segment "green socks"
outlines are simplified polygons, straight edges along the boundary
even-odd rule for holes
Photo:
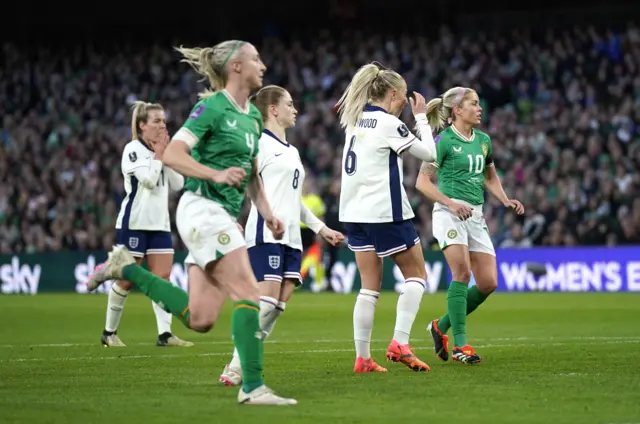
[[[260,327],[259,318],[259,305],[247,300],[235,302],[232,317],[232,335],[239,354],[243,375],[243,391],[247,393],[263,385],[262,365],[263,357],[263,334]],[[138,265],[134,264],[125,266],[122,273],[123,279],[132,283],[149,298],[182,321],[185,326],[189,327],[190,312],[188,306],[188,294],[182,289],[155,275]]]
[[[239,355],[243,376],[243,391],[247,393],[263,385],[262,365],[263,361],[263,334],[260,327],[259,318],[259,305],[251,301],[243,300],[234,303],[234,308],[232,314],[232,334],[235,345]]]
[[[448,315],[450,319],[452,331],[454,339],[454,346],[461,347],[467,345],[466,328],[466,317],[468,288],[466,284],[452,280],[448,290],[447,299]]]
[[[466,301],[466,315],[468,315],[474,311],[481,304],[487,299],[488,295],[483,294],[478,288],[477,286],[473,286],[467,289],[465,285],[465,290],[467,290]],[[463,284],[456,282],[452,282],[448,292],[448,311],[438,322],[438,329],[445,335],[451,327],[453,321],[450,317],[451,309],[449,298],[451,295],[452,290],[451,286],[455,284]],[[461,347],[466,345],[466,335],[465,338],[465,345],[460,345],[454,341],[455,346]]]
[[[189,324],[190,312],[188,308],[189,299],[187,293],[179,287],[175,286],[170,282],[155,275],[140,266],[135,264],[124,266],[122,273],[124,279],[134,284],[143,293],[157,304],[180,320],[183,324],[189,328]]]

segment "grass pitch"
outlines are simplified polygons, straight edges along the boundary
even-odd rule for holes
[[[436,361],[424,326],[445,311],[445,294],[425,295],[412,335],[414,351],[433,368],[430,373],[416,373],[401,365],[388,363],[383,359],[394,328],[396,293],[383,293],[378,304],[372,346],[374,359],[391,370],[388,374],[353,374],[352,311],[355,295],[296,293],[265,346],[265,374],[267,384],[283,395],[297,397],[297,407],[248,407],[235,404],[237,389],[219,386],[216,380],[234,348],[230,339],[230,312],[229,303],[213,331],[204,335],[189,332],[174,320],[174,333],[197,344],[192,348],[155,348],[156,328],[150,301],[137,293],[128,298],[119,333],[128,348],[106,350],[98,343],[104,324],[106,296],[95,295],[0,296],[0,423],[83,423],[239,423],[249,420],[279,423],[443,423],[447,422],[492,423],[640,423],[640,297],[632,294],[495,294],[468,319],[469,340],[485,361],[477,367]]]

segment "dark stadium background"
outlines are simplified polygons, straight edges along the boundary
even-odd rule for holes
[[[638,34],[632,18],[639,15],[640,5],[617,0],[582,2],[580,6],[565,0],[506,4],[496,1],[376,1],[350,0],[311,2],[186,3],[182,5],[154,3],[77,4],[72,2],[43,4],[13,2],[3,6],[0,107],[3,129],[0,162],[0,253],[7,255],[48,251],[103,251],[113,244],[113,220],[123,194],[118,165],[121,146],[127,141],[127,96],[113,93],[113,87],[124,87],[130,95],[165,102],[170,115],[170,128],[174,132],[195,100],[198,84],[170,47],[177,45],[211,45],[223,39],[242,38],[261,46],[269,69],[266,80],[290,88],[303,119],[289,135],[300,149],[311,178],[310,190],[322,197],[327,208],[326,222],[338,229],[336,198],[342,133],[337,126],[331,105],[358,65],[377,59],[399,68],[411,87],[433,98],[450,85],[463,82],[477,89],[485,107],[483,128],[491,133],[498,157],[497,163],[509,194],[525,202],[527,215],[519,220],[488,196],[486,209],[489,226],[497,247],[634,245],[640,243],[640,189],[639,108],[624,99],[638,99],[638,65],[630,69],[623,60],[638,61],[637,41],[618,44],[614,53],[608,50],[607,40]],[[418,165],[412,158],[405,163],[405,185],[416,211],[416,225],[426,252],[438,249],[431,234],[430,207],[412,188]],[[547,107],[548,98],[536,98],[536,63],[545,60],[532,45],[542,46],[550,52],[550,60],[562,62],[545,94],[554,96],[553,107]],[[318,68],[322,61],[337,53],[343,62],[337,65],[341,74],[322,87],[307,88],[303,67]],[[83,85],[73,85],[70,101],[60,101],[61,85],[44,87],[39,71],[49,78],[65,59],[79,68],[66,71]],[[78,116],[79,128],[64,136],[55,129],[61,118],[47,112],[47,103],[55,100]],[[495,59],[502,68],[513,65],[509,56],[512,52],[524,62],[515,75],[503,78],[498,89],[492,84],[499,67],[482,65],[483,61]],[[429,52],[392,57],[389,51],[417,41],[422,36]],[[436,58],[428,56],[451,40],[455,43],[464,39],[464,53],[455,59],[452,52]],[[586,98],[567,100],[591,91],[596,93],[601,110],[596,118],[585,111]],[[560,59],[553,45],[556,41],[574,48],[573,54]],[[558,255],[533,253],[520,261],[538,263]],[[22,131],[18,150],[11,153],[9,138]],[[603,120],[597,132],[584,126],[589,119]],[[60,187],[60,173],[79,187]],[[104,99],[114,102],[113,116],[104,112]],[[89,182],[71,177],[86,168]],[[556,129],[543,128],[547,120],[561,122]],[[460,76],[478,66],[477,78]],[[597,67],[603,64],[605,79],[597,80]],[[552,114],[531,124],[534,114]],[[124,75],[114,63],[132,67]],[[66,218],[55,220],[57,207]],[[533,38],[533,44],[523,43],[523,36]],[[174,232],[175,248],[183,248]],[[620,131],[632,141],[617,138]],[[497,54],[485,49],[498,45]],[[593,34],[605,41],[591,42]],[[99,131],[91,135],[86,124]],[[402,117],[411,123],[409,110]],[[576,61],[580,53],[587,61]],[[555,171],[546,172],[550,162]]]

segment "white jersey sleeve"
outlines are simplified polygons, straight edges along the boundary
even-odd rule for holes
[[[325,225],[319,218],[315,216],[311,210],[303,203],[301,198],[301,214],[300,218],[301,222],[308,226],[315,234],[319,233]]]
[[[386,119],[382,119],[380,123],[381,126],[380,130],[383,131],[383,137],[390,149],[391,149],[398,154],[402,154],[406,150],[412,146],[415,142],[419,142],[419,140],[408,128],[403,122],[393,115],[389,115]]]
[[[161,161],[154,158],[154,153],[149,159],[147,153],[143,151],[144,148],[139,141],[138,143],[128,143],[125,147],[121,161],[121,165],[123,174],[134,174],[141,184],[147,188],[152,188],[157,184],[163,165]]]
[[[181,190],[184,186],[184,176],[175,171],[171,168],[164,166],[163,169],[167,178],[170,190],[177,191]]]
[[[121,163],[121,167],[126,195],[122,202],[116,223],[116,229],[125,229],[151,231],[170,231],[170,227],[168,207],[169,189],[169,179],[167,172],[161,161],[156,160],[153,152],[144,144],[138,140],[133,140],[124,147]]]
[[[305,172],[297,148],[281,140],[269,130],[265,130],[259,141],[258,170],[267,199],[276,217],[284,223],[285,229],[284,235],[281,240],[276,240],[271,232],[266,226],[263,218],[258,212],[253,202],[245,228],[245,237],[248,247],[269,243],[283,244],[302,251],[302,245],[300,228],[301,218],[301,191],[305,176]]]
[[[398,118],[377,107],[368,105],[354,128],[347,128],[346,141],[343,151],[340,203],[340,222],[377,223],[394,222],[412,219],[414,214],[403,186],[403,153],[419,140]]]

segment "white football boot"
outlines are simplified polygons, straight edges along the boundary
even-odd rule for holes
[[[109,252],[107,261],[102,264],[97,266],[94,273],[90,277],[86,284],[89,291],[93,291],[106,281],[117,279],[122,279],[122,271],[125,266],[137,263],[134,258],[125,246],[115,246],[111,252]]]
[[[263,385],[246,394],[241,387],[238,396],[238,403],[244,405],[276,405],[280,406],[297,405],[297,401],[295,399],[285,398],[275,395],[273,391],[265,385]]]
[[[242,371],[240,367],[236,368],[231,364],[227,364],[219,378],[220,383],[226,386],[239,386],[242,382]]]

